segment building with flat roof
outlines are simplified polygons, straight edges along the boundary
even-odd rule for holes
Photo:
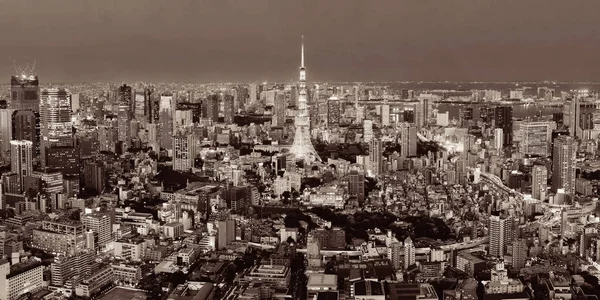
[[[53,253],[70,256],[75,255],[86,248],[85,227],[81,222],[66,219],[62,219],[57,221],[43,221],[41,228],[32,230],[32,247],[38,249]]]
[[[256,281],[261,282],[270,283],[281,287],[285,287],[289,286],[291,274],[290,268],[284,266],[276,265],[258,265],[253,267],[245,274],[240,279],[241,282],[248,283]]]
[[[310,274],[308,280],[307,285],[308,297],[310,298],[315,295],[319,292],[328,291],[338,291],[338,276],[331,274],[318,274]]]
[[[43,288],[43,272],[44,268],[41,262],[37,261],[33,261],[18,263],[11,266],[8,261],[2,260],[0,263],[0,299],[5,300],[17,299],[24,294],[29,292],[33,293]]]
[[[385,300],[386,298],[384,286],[381,282],[374,280],[358,280],[352,284],[350,291],[350,297],[352,297],[356,300]]]
[[[438,299],[438,297],[433,286],[427,283],[417,284],[419,283],[390,283],[388,287],[390,299],[409,299],[430,300],[434,300]]]
[[[99,292],[101,288],[107,285],[115,280],[113,269],[111,266],[106,266],[99,270],[90,276],[85,279],[80,283],[76,285],[75,290],[75,294],[78,296],[89,297],[95,293]]]

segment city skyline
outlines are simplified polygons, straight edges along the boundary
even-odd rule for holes
[[[7,77],[15,73],[13,63],[25,64],[37,61],[36,72],[45,83],[154,81],[159,82],[238,82],[261,81],[293,82],[295,75],[291,70],[298,67],[298,49],[300,35],[305,35],[312,81],[544,81],[600,81],[600,70],[592,67],[600,62],[595,50],[599,45],[600,21],[593,15],[600,7],[599,2],[583,1],[576,8],[562,1],[530,1],[518,5],[508,2],[486,1],[481,2],[463,1],[462,10],[460,4],[419,1],[384,1],[375,6],[363,1],[292,2],[254,1],[250,3],[233,1],[195,2],[173,6],[163,1],[144,2],[143,6],[136,1],[103,3],[64,1],[66,5],[53,5],[31,1],[7,2],[0,16],[0,32],[5,38],[6,46],[0,49],[0,75]]]

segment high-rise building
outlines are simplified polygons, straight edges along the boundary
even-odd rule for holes
[[[272,126],[275,127],[281,127],[285,126],[286,117],[285,113],[287,108],[285,97],[285,95],[282,91],[278,91],[280,92],[276,93],[274,102],[272,118]]]
[[[335,127],[339,125],[340,120],[341,116],[341,102],[339,98],[335,96],[331,96],[327,101],[327,126],[331,128],[331,127]]]
[[[401,157],[413,157],[417,155],[417,129],[414,124],[406,123],[402,123],[401,128],[401,136],[400,134],[401,141]]]
[[[572,195],[575,193],[576,161],[577,143],[574,137],[568,136],[560,136],[554,141],[553,148],[552,186],[552,190],[555,192],[559,189],[564,189],[565,193]]]
[[[549,149],[552,131],[551,123],[547,122],[524,122],[520,124],[520,128],[522,135],[520,144],[520,152],[524,154],[542,156],[544,157],[549,156]]]
[[[202,102],[202,117],[203,119],[207,119],[213,122],[218,122],[219,114],[219,95],[213,94],[214,95],[210,95],[207,97]]]
[[[195,136],[191,134],[182,135],[177,135],[173,137],[174,152],[173,153],[173,170],[186,172],[193,168],[195,159],[196,149],[195,144],[196,146]]]
[[[106,247],[112,240],[112,225],[111,218],[108,214],[104,213],[94,212],[96,213],[88,214],[82,216],[81,221],[85,225],[86,229],[97,233],[98,239],[98,246],[101,248]]]
[[[41,143],[40,147],[42,158],[46,157],[44,149],[58,146],[73,146],[73,132],[71,116],[71,104],[70,100],[71,96],[68,91],[61,89],[54,89],[46,89],[41,92],[40,109],[40,123]],[[46,167],[46,161],[42,159],[42,167]]]
[[[510,147],[513,143],[513,125],[512,116],[513,110],[511,106],[501,106],[495,108],[494,114],[495,128],[501,128],[503,131],[503,147]]]
[[[33,157],[32,153],[33,149],[33,145],[31,141],[24,141],[14,140],[10,142],[11,146],[11,171],[15,173],[19,176],[20,187],[24,186],[23,181],[24,176],[28,176],[32,174],[33,170]]]
[[[226,94],[225,94],[221,97],[223,97],[223,109],[224,123],[227,124],[233,124],[234,120],[235,112],[235,100],[234,96]]]
[[[370,143],[369,154],[369,159],[372,172],[376,175],[381,175],[383,172],[383,142],[379,139],[372,139]]]
[[[399,270],[402,268],[403,264],[402,258],[403,254],[403,250],[402,243],[396,241],[396,242],[391,243],[388,248],[388,258],[391,262],[392,266],[395,270]]]
[[[40,145],[41,129],[40,116],[37,111],[29,110],[18,110],[14,111],[11,117],[12,121],[11,122],[12,131],[11,135],[13,140],[27,140],[32,142],[33,152],[34,158],[40,154]]]
[[[40,108],[39,85],[38,77],[30,75],[24,74],[13,76],[11,78],[11,101],[10,108],[17,110],[32,110],[37,112]]]
[[[365,178],[363,173],[356,170],[352,170],[348,176],[348,190],[349,196],[356,196],[359,204],[362,205],[365,200]]]
[[[301,160],[313,161],[317,160],[320,161],[318,154],[314,148],[311,141],[310,124],[311,126],[307,94],[306,81],[306,70],[304,64],[304,44],[302,40],[301,51],[301,60],[299,84],[299,94],[297,112],[295,119],[295,125],[296,129],[293,143],[290,149],[290,153],[294,155],[296,159]]]
[[[513,239],[513,228],[512,219],[508,218],[504,216],[492,215],[489,220],[490,221],[489,228],[490,241],[489,252],[490,256],[500,257],[504,257],[505,248],[507,244],[512,243]]]
[[[115,152],[115,144],[117,140],[117,128],[109,125],[98,125],[98,133],[99,151]]]
[[[384,126],[389,126],[390,124],[390,106],[386,104],[387,105],[382,105],[380,106],[381,112],[380,114],[381,118],[381,125]]]
[[[532,193],[532,197],[539,200],[544,201],[546,197],[547,183],[548,175],[546,166],[542,165],[535,165],[532,169],[532,188],[531,186]]]
[[[10,150],[10,141],[13,140],[12,133],[12,115],[15,109],[0,109],[0,157],[8,157]]]
[[[570,102],[565,103],[565,110],[564,114],[567,119],[568,117],[568,125],[571,136],[583,139],[588,139],[592,138],[591,133],[594,128],[594,118],[598,115],[600,107],[600,102],[593,100],[593,98],[581,98],[576,95]]]
[[[408,269],[408,268],[416,263],[415,251],[416,249],[414,244],[411,238],[407,237],[404,242],[404,269]]]
[[[232,219],[223,220],[218,222],[218,242],[217,240],[219,250],[224,248],[228,245],[235,240],[236,222]]]
[[[524,239],[516,239],[512,244],[512,267],[517,270],[522,268],[525,267],[528,258],[527,253],[528,249],[527,247],[526,240]]]
[[[105,168],[102,162],[97,162],[88,160],[84,162],[83,174],[83,178],[84,186],[89,189],[93,189],[97,193],[102,194],[106,185],[106,175]]]
[[[129,146],[129,138],[130,128],[129,128],[131,120],[129,111],[130,107],[127,105],[121,105],[118,107],[117,118],[117,131],[118,141],[120,141]]]
[[[430,108],[430,105],[432,101],[429,97],[421,97],[421,95],[419,101],[416,105],[416,122],[415,122],[418,128],[422,128],[428,125]]]

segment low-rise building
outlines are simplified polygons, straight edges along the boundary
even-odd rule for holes
[[[21,262],[11,266],[9,262],[3,259],[0,263],[0,299],[4,299],[9,300],[16,299],[26,293],[33,293],[43,288],[43,267],[41,262],[37,261]]]
[[[102,268],[76,285],[75,292],[76,296],[88,297],[100,291],[102,287],[106,286],[111,283],[115,281],[115,277],[111,266],[106,266]]]

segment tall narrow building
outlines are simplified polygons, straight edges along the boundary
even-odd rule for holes
[[[290,149],[291,154],[298,160],[305,160],[309,162],[320,161],[320,158],[311,142],[310,125],[310,118],[307,94],[306,81],[306,70],[304,64],[304,44],[302,40],[301,51],[301,60],[299,84],[299,91],[297,112],[295,120],[295,134],[294,141]]]
[[[11,77],[11,99],[10,108],[17,110],[32,110],[38,112],[40,105],[39,84],[38,77],[30,74],[21,74]]]
[[[383,170],[383,144],[381,140],[377,139],[372,139],[370,143],[369,154],[369,159],[372,172],[376,175],[382,174]]]
[[[400,137],[401,141],[401,157],[412,157],[417,155],[417,127],[413,124],[407,123],[403,123],[401,127],[401,133]]]
[[[546,197],[547,183],[548,175],[546,166],[542,165],[535,165],[532,169],[532,184],[531,188],[532,192],[532,198],[543,201]]]
[[[33,172],[33,157],[32,153],[33,149],[32,147],[33,145],[31,141],[24,141],[14,140],[10,142],[11,146],[11,171],[17,174],[19,179],[20,187],[24,187],[24,176],[30,176]]]
[[[71,116],[71,106],[70,95],[68,91],[64,89],[58,89],[54,88],[41,91],[40,110],[40,128],[41,142],[40,149],[42,160],[42,167],[44,168],[46,164],[46,148],[55,147],[60,147],[73,146],[73,132]]]
[[[509,244],[513,242],[513,228],[512,219],[503,216],[491,215],[489,221],[489,234],[490,238],[489,247],[489,255],[502,258],[505,252],[505,247]]]
[[[12,113],[11,120],[11,135],[13,140],[27,140],[32,142],[33,152],[33,156],[34,158],[38,157],[40,153],[41,127],[40,115],[37,111],[29,110],[17,110]]]
[[[196,151],[195,148],[195,139],[193,134],[181,134],[173,137],[174,152],[173,155],[173,170],[186,172],[193,168]]]
[[[554,142],[553,157],[552,180],[552,189],[555,193],[559,189],[564,189],[565,193],[572,195],[575,193],[576,160],[577,142],[572,136],[559,136]]]
[[[404,269],[408,269],[408,268],[416,263],[416,256],[415,258],[416,252],[415,254],[416,249],[414,244],[411,238],[407,237],[404,242]]]
[[[12,134],[12,115],[15,109],[0,109],[0,158],[5,157],[3,158],[8,158],[10,153],[10,141],[13,139]]]

